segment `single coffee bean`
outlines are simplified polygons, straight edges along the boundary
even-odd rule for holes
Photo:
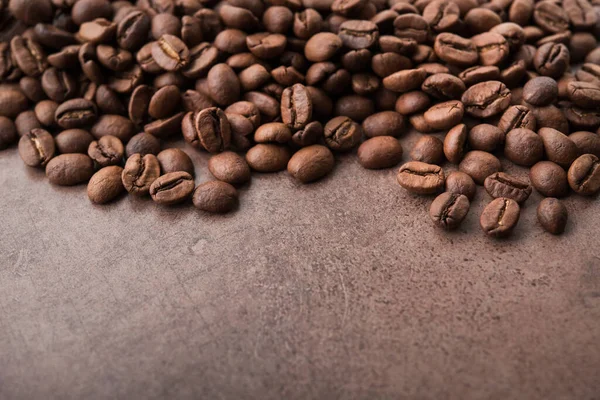
[[[200,147],[212,153],[218,153],[228,148],[231,140],[231,127],[226,115],[220,108],[213,107],[205,109],[196,114],[190,113],[184,117],[182,124],[182,129],[185,139],[196,148]]]
[[[549,161],[540,161],[531,167],[529,174],[532,186],[541,194],[548,197],[563,197],[567,195],[569,191],[569,186],[566,171],[557,164]]]
[[[449,64],[465,67],[471,66],[477,63],[479,55],[476,47],[472,41],[452,33],[445,32],[437,35],[434,45],[434,51],[439,58]]]
[[[471,39],[479,54],[479,59],[482,65],[486,66],[489,65],[498,65],[508,57],[509,53],[509,45],[505,37],[498,33],[490,32],[486,32],[473,36]]]
[[[222,63],[212,67],[208,73],[207,80],[209,93],[211,97],[217,104],[227,106],[239,100],[240,94],[240,85],[239,80],[233,69],[226,64]]]
[[[82,23],[76,36],[79,41],[88,43],[94,45],[99,44],[108,43],[114,40],[117,30],[117,25],[114,23],[104,18],[98,18],[91,21]]]
[[[183,109],[187,112],[191,111],[200,110],[207,108],[216,106],[212,99],[208,96],[194,90],[188,90],[181,95],[182,99],[181,98]]]
[[[407,92],[419,88],[423,83],[427,76],[427,72],[421,69],[409,69],[396,72],[384,78],[383,83],[384,87],[395,92]]]
[[[19,88],[18,86],[14,85],[0,84],[0,116],[4,116],[13,119],[22,112],[28,110],[28,99]]]
[[[225,182],[217,181],[210,181],[198,186],[193,193],[193,203],[196,208],[211,213],[226,213],[231,211],[237,207],[238,203],[238,194],[236,189],[231,185]]]
[[[550,105],[542,107],[528,106],[528,107],[535,117],[536,123],[538,129],[546,127],[552,128],[557,130],[566,134],[569,132],[569,127],[567,119],[563,113],[560,109],[553,105]]]
[[[19,84],[21,91],[31,102],[37,103],[42,101],[46,99],[46,95],[43,90],[40,80],[36,78],[26,76],[20,79]],[[0,72],[0,76],[2,75]]]
[[[534,132],[528,129],[520,128],[511,130],[507,134],[505,140],[504,154],[506,158],[518,165],[526,166],[530,166],[541,160],[544,155],[544,144],[542,138]]]
[[[258,143],[266,143],[271,142],[284,144],[289,142],[292,137],[292,133],[290,129],[286,124],[279,122],[272,122],[263,125],[259,127],[256,131],[254,135],[254,140]]]
[[[254,127],[251,121],[242,115],[238,114],[226,113],[227,118],[229,122],[231,130],[232,142],[234,136],[240,137],[239,136],[247,137],[251,135],[254,131]],[[291,138],[291,130],[288,137]],[[286,125],[286,129],[288,129]]]
[[[253,14],[251,10],[245,8],[232,6],[233,5],[224,4],[218,11],[219,15],[226,26],[239,29],[248,30],[254,30],[260,23],[257,17]]]
[[[338,35],[345,47],[352,49],[363,49],[371,47],[378,41],[379,33],[377,26],[373,22],[365,20],[348,20],[340,25]]]
[[[150,86],[144,85],[139,85],[133,91],[128,106],[128,114],[131,121],[138,126],[143,124],[149,117],[148,111],[149,105],[154,94],[154,90]]]
[[[286,168],[291,156],[290,152],[287,147],[274,144],[258,144],[251,148],[250,148],[246,154],[246,161],[251,168],[256,171],[266,173],[282,171]]]
[[[568,218],[568,213],[567,209],[561,201],[555,198],[545,198],[540,203],[537,209],[537,217],[539,222],[546,231],[553,234],[558,235],[564,232]]]
[[[46,174],[51,184],[65,186],[71,186],[87,182],[94,173],[94,165],[92,159],[86,155],[73,153],[74,154],[65,154],[59,155],[50,160],[46,167]]]
[[[327,146],[333,150],[342,152],[350,150],[358,144],[362,135],[362,130],[361,126],[348,117],[340,116],[332,119],[324,126],[324,135]]]
[[[194,165],[191,159],[183,150],[176,148],[171,148],[161,151],[157,156],[162,174],[173,172],[183,171],[188,173],[193,176],[195,176]]]
[[[568,48],[563,43],[547,43],[538,48],[534,57],[534,65],[537,72],[544,76],[548,76],[556,79],[560,77],[567,69],[569,65],[570,56]]]
[[[574,142],[561,132],[551,128],[541,128],[538,133],[542,140],[547,159],[558,164],[564,168],[568,168],[571,164],[580,154],[578,149]]]
[[[175,134],[180,132],[182,123],[185,113],[181,112],[170,117],[154,121],[144,126],[144,131],[156,137],[165,139],[170,137]]]
[[[248,182],[251,177],[250,167],[244,158],[233,152],[227,151],[212,156],[209,160],[208,167],[213,176],[219,180],[234,185],[242,184]]]
[[[535,23],[545,31],[552,33],[556,33],[564,31],[569,28],[569,17],[563,8],[557,4],[550,1],[544,1],[540,2],[537,2],[534,9],[533,16]]]
[[[468,213],[470,206],[469,199],[464,195],[450,192],[446,192],[441,194],[432,202],[429,213],[430,217],[436,226],[448,230],[452,230],[458,228]]]
[[[533,14],[534,6],[535,4],[533,0],[514,0],[509,8],[508,15],[509,21],[524,26],[528,24]]]
[[[517,202],[511,199],[505,198],[497,198],[488,204],[484,209],[480,218],[480,225],[483,230],[488,236],[500,238],[508,236],[510,234],[517,224],[520,216],[520,208]]]
[[[600,88],[597,84],[588,82],[573,81],[567,84],[567,88],[569,99],[578,106],[584,108],[596,109],[600,107]]]
[[[159,177],[151,184],[149,192],[153,200],[157,203],[163,205],[172,205],[184,202],[191,197],[195,187],[193,178],[189,173],[182,171],[171,172]]]
[[[18,115],[14,122],[19,136],[23,136],[24,134],[29,132],[34,129],[41,129],[42,126],[36,116],[34,111],[30,110],[22,112]]]
[[[423,92],[419,91],[412,91],[403,94],[399,96],[395,104],[395,110],[399,113],[403,115],[408,115],[424,111],[428,108],[431,103],[431,100],[427,94]]]
[[[156,91],[152,97],[148,106],[148,113],[152,118],[159,119],[171,116],[175,112],[179,105],[181,98],[180,90],[175,85],[167,85]]]
[[[14,123],[8,118],[0,115],[0,150],[5,149],[17,141],[18,137],[16,127]]]
[[[25,164],[31,167],[45,167],[55,154],[55,145],[54,138],[46,131],[42,129],[34,129],[20,138],[18,146],[18,151],[21,158]]]
[[[509,89],[501,82],[497,81],[486,81],[474,85],[467,89],[462,95],[461,100],[467,113],[478,118],[486,118],[497,114],[503,111],[510,105],[511,93]]]
[[[411,125],[414,128],[419,132],[424,133],[431,133],[435,131],[425,120],[423,112],[418,114],[415,114],[411,116],[410,115],[409,121]]]
[[[298,83],[284,90],[281,97],[281,115],[282,121],[292,129],[301,129],[312,120],[312,108],[313,108],[311,96],[304,85]]]
[[[393,137],[389,136],[376,136],[367,140],[360,145],[357,153],[359,162],[364,168],[371,169],[376,169],[389,168],[395,166],[401,161],[403,153],[402,147],[399,141]]]
[[[494,26],[499,25],[502,21],[501,17],[498,14],[499,10],[488,9],[481,7],[477,7],[470,10],[464,17],[465,24],[467,25],[469,31],[474,34],[480,33],[488,31],[494,27]]]
[[[410,153],[410,158],[415,161],[419,161],[431,164],[440,164],[444,162],[443,142],[434,136],[422,136],[416,143]]]
[[[592,195],[600,190],[600,163],[599,158],[591,154],[584,154],[575,160],[570,167],[567,175],[569,184],[572,189],[579,194],[584,195]]]
[[[88,147],[94,140],[93,136],[87,131],[79,129],[69,129],[62,132],[55,137],[55,145],[59,152],[63,154],[74,153],[80,153],[87,154]]]
[[[442,100],[459,99],[464,91],[466,90],[465,83],[460,79],[450,74],[440,73],[438,74],[434,74],[425,79],[421,87],[422,90],[433,97]]]
[[[125,150],[123,143],[115,136],[108,135],[100,138],[99,140],[91,142],[87,149],[87,153],[100,167],[104,167],[112,165],[119,165],[122,163]]]
[[[268,82],[271,78],[269,71],[263,65],[259,64],[253,64],[240,72],[238,75],[241,87],[244,91],[248,91],[255,90],[259,88]]]
[[[10,42],[11,55],[14,61],[25,74],[32,77],[36,77],[41,75],[47,67],[47,62],[45,54],[41,46],[36,42],[30,39],[20,36],[14,36]]]
[[[536,128],[536,119],[532,111],[527,106],[519,105],[513,105],[506,110],[499,121],[498,126],[504,133],[506,133],[514,129],[528,129],[534,131]]]
[[[468,127],[464,124],[458,124],[448,131],[444,139],[443,146],[443,151],[446,159],[452,163],[459,164],[466,152],[466,147],[468,136]]]
[[[514,88],[521,84],[521,83],[528,73],[525,62],[521,60],[515,61],[504,69],[501,72],[500,80],[509,88]]]
[[[81,98],[66,101],[59,106],[58,107],[55,112],[55,119],[59,126],[65,129],[81,128],[89,125],[95,122],[97,118],[97,110],[95,105],[91,101]]]
[[[523,203],[528,199],[532,191],[532,189],[528,182],[523,181],[506,173],[498,172],[487,177],[484,182],[484,186],[489,195],[495,198],[503,197],[512,199],[518,203]]]
[[[189,50],[185,43],[175,36],[169,34],[165,34],[152,45],[152,56],[157,64],[165,70],[168,71],[176,71],[181,69],[186,66],[189,61]]]
[[[51,0],[12,0],[3,5],[3,8],[7,8],[16,19],[28,25],[34,25],[41,22],[48,22],[52,20],[53,10]]]
[[[489,32],[501,34],[506,40],[509,46],[510,52],[514,54],[520,49],[525,42],[525,36],[523,28],[519,25],[515,23],[511,22],[505,22],[500,24],[493,27]]]
[[[584,131],[579,131],[573,133],[568,136],[571,140],[577,147],[581,155],[582,154],[593,154],[600,157],[600,135],[592,132]]]
[[[296,131],[293,135],[292,138],[293,143],[300,147],[304,147],[316,144],[322,139],[324,138],[323,129],[323,125],[318,121],[313,121],[308,124],[301,130]]]
[[[473,127],[468,134],[468,142],[471,149],[489,152],[493,152],[503,147],[505,139],[505,133],[499,128],[493,125],[487,124],[480,124]]]
[[[461,101],[455,100],[451,100],[445,102],[439,103],[429,108],[424,114],[425,121],[435,130],[446,130],[458,124],[462,120],[464,113],[464,107]]]
[[[99,170],[90,178],[87,189],[88,198],[95,204],[105,204],[115,199],[125,191],[121,177],[123,170],[123,168],[119,166],[109,166]]]
[[[439,0],[430,2],[427,4],[422,13],[423,17],[434,31],[439,32],[445,32],[454,31],[460,26],[460,15],[461,15],[459,7],[456,3],[445,0]]]
[[[353,95],[339,97],[335,104],[334,109],[334,114],[338,116],[347,116],[355,121],[360,122],[375,113],[375,106],[373,100],[365,96]]]
[[[129,157],[134,154],[138,153],[143,156],[147,154],[151,154],[156,155],[160,152],[160,143],[159,139],[148,133],[143,132],[133,136],[127,144],[126,149],[126,156]]]
[[[285,50],[287,43],[287,39],[285,35],[262,32],[247,36],[246,43],[249,51],[257,57],[261,59],[271,59],[280,56]]]
[[[390,136],[397,137],[405,132],[405,118],[400,114],[393,111],[384,111],[371,115],[364,120],[362,126],[362,127],[366,136],[370,138],[378,136]]]
[[[398,71],[411,68],[412,64],[409,58],[399,54],[391,52],[384,52],[386,53],[375,54],[371,60],[371,68],[375,74],[382,78],[384,78]]]
[[[581,66],[581,68],[576,74],[577,80],[586,82],[595,83],[596,85],[600,85],[600,64],[586,63]],[[575,80],[571,75],[571,81]]]
[[[476,183],[480,185],[483,185],[486,178],[491,175],[502,170],[501,164],[498,158],[489,153],[481,151],[476,150],[466,153],[459,165],[459,171],[463,172],[471,176]]]
[[[160,175],[160,166],[155,155],[149,154],[142,156],[139,154],[135,154],[128,158],[122,173],[122,179],[123,185],[128,192],[137,196],[144,196],[149,194],[150,186]]]
[[[478,83],[487,81],[500,80],[501,77],[499,68],[496,66],[490,65],[492,66],[474,66],[466,69],[462,71],[458,74],[458,78],[462,80],[466,86],[471,86]]]
[[[302,148],[291,157],[287,166],[288,173],[298,180],[303,183],[307,183],[315,181],[330,173],[334,166],[335,162],[334,157],[329,148],[321,145],[313,145]]]
[[[272,97],[264,93],[259,92],[255,91],[244,93],[243,100],[250,102],[256,105],[259,110],[261,115],[262,120],[264,117],[264,121],[269,121],[273,120],[279,116],[280,110],[280,105],[278,101]],[[311,91],[311,98],[315,104],[315,97]]]
[[[73,97],[76,93],[77,88],[75,79],[65,71],[60,71],[53,67],[46,70],[41,77],[41,84],[45,93],[50,99],[60,103]]]
[[[524,87],[523,94],[523,99],[529,103],[538,106],[544,106],[553,103],[556,99],[558,95],[558,87],[556,82],[554,79],[547,77],[537,77],[527,82]]]
[[[465,195],[469,200],[473,199],[476,193],[476,185],[472,178],[467,174],[463,172],[457,171],[453,171],[446,177],[445,186],[445,191],[457,194]]]
[[[444,186],[445,176],[442,168],[436,165],[424,163],[417,161],[412,161],[404,164],[399,170],[397,176],[397,180],[400,185],[410,192],[418,194],[433,194],[442,190]]]
[[[119,115],[110,115],[102,115],[92,127],[90,131],[94,137],[98,139],[104,136],[111,135],[116,137],[124,142],[128,142],[134,133],[134,127],[132,122],[128,119]],[[57,117],[58,115],[58,109],[57,111]]]

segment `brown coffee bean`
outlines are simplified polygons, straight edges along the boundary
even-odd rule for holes
[[[368,97],[356,95],[341,96],[334,105],[334,114],[338,116],[345,116],[354,120],[355,121],[360,122],[375,113],[375,109],[374,102]]]
[[[313,107],[311,97],[305,86],[301,84],[296,84],[285,89],[282,94],[281,99],[281,115],[283,123],[287,124],[291,129],[301,129],[312,120],[312,111]]]
[[[409,58],[399,54],[391,52],[384,52],[386,53],[375,54],[371,60],[371,68],[375,74],[382,78],[384,78],[398,71],[411,68],[412,64]]]
[[[600,157],[600,135],[591,132],[585,131],[579,131],[573,133],[568,136],[571,140],[577,147],[581,155],[582,154],[593,154]]]
[[[460,10],[458,5],[453,2],[445,0],[438,0],[436,1],[429,2],[423,11],[423,17],[434,31],[439,32],[447,32],[456,30],[460,24]]]
[[[544,144],[542,138],[534,132],[528,129],[518,128],[520,129],[514,129],[508,132],[505,139],[504,155],[511,161],[518,165],[526,166],[530,166],[541,160],[544,155]]]
[[[547,77],[537,77],[527,82],[524,87],[523,94],[523,99],[529,103],[538,106],[544,106],[553,103],[556,99],[558,95],[558,87],[556,82],[554,79]]]
[[[538,220],[544,229],[548,232],[557,235],[564,232],[568,218],[568,210],[560,200],[553,198],[545,198],[540,203],[537,209],[537,216]]]
[[[25,164],[31,167],[45,167],[55,154],[55,145],[54,138],[46,131],[42,129],[34,129],[20,138],[18,146],[18,151],[21,158]]]
[[[0,87],[0,116],[4,116],[13,119],[22,112],[27,110],[28,106],[28,100],[18,86],[3,84]]]
[[[45,53],[40,45],[36,42],[30,39],[20,36],[14,36],[10,42],[11,56],[22,72],[29,76],[34,77],[41,75],[47,67],[47,62]]]
[[[505,139],[505,133],[498,127],[488,124],[479,124],[471,129],[468,134],[468,142],[471,149],[489,152],[493,152],[503,147]]]
[[[156,91],[152,97],[148,106],[148,113],[152,118],[159,119],[171,116],[178,108],[181,97],[179,89],[173,85],[167,85]]]
[[[98,170],[90,179],[87,188],[88,197],[93,203],[100,204],[104,204],[115,199],[125,191],[121,177],[123,170],[123,168],[119,166],[109,166]]]
[[[63,154],[74,153],[80,153],[87,154],[88,147],[94,140],[93,136],[87,131],[79,129],[69,129],[62,132],[55,137],[55,145],[59,152]]]
[[[594,83],[586,82],[573,81],[567,84],[567,88],[569,99],[578,106],[585,108],[596,109],[600,107],[600,86]]]
[[[458,228],[468,213],[470,206],[469,200],[465,195],[447,192],[441,194],[432,202],[429,213],[430,217],[436,226],[448,230],[452,230]]]
[[[182,124],[182,129],[185,140],[189,143],[198,148],[203,148],[212,153],[218,153],[228,148],[231,140],[231,128],[227,116],[220,108],[213,107],[205,109],[196,114],[192,113],[188,113],[184,118]]]
[[[0,115],[0,150],[5,149],[17,141],[18,137],[17,132],[15,125],[9,118]]]
[[[412,161],[404,164],[399,170],[397,176],[397,180],[400,185],[410,192],[418,194],[433,194],[442,190],[444,186],[445,176],[442,168],[438,166],[417,161]]]
[[[55,120],[62,128],[67,129],[80,128],[85,127],[95,122],[97,118],[97,110],[95,105],[91,101],[81,98],[66,101],[59,106],[58,106],[55,112]]]
[[[120,139],[111,135],[101,137],[98,141],[94,141],[90,143],[87,149],[87,153],[91,159],[95,161],[100,167],[104,167],[112,165],[119,165],[122,163],[125,152],[124,146]]]
[[[383,79],[383,84],[385,88],[395,92],[407,92],[411,90],[419,88],[423,83],[428,74],[423,69],[409,69],[393,73]]]
[[[332,119],[324,126],[324,135],[327,146],[333,150],[342,152],[350,150],[359,143],[362,135],[362,130],[361,126],[348,117],[340,116]]]
[[[287,166],[288,173],[298,180],[303,183],[307,183],[315,181],[330,173],[334,166],[335,162],[333,155],[327,147],[320,145],[313,145],[302,148],[291,157]]]
[[[144,131],[156,137],[165,139],[179,133],[185,113],[181,112],[170,117],[154,121],[144,126]]]
[[[286,124],[279,122],[272,122],[270,123],[264,124],[257,129],[254,135],[254,140],[258,143],[266,143],[271,142],[284,144],[289,142],[292,137],[292,133],[290,129]]]
[[[501,79],[500,71],[498,67],[493,65],[488,66],[474,66],[466,69],[462,71],[458,74],[458,78],[462,80],[466,86],[471,86],[475,84],[487,81],[496,81]]]
[[[471,176],[476,183],[480,185],[483,185],[486,178],[494,173],[499,172],[503,169],[498,158],[489,153],[481,151],[475,150],[467,153],[459,164],[459,171],[463,172]]]
[[[18,115],[14,122],[19,136],[22,136],[27,133],[34,129],[41,129],[42,127],[35,114],[33,110],[29,110],[23,112]]]
[[[176,148],[169,148],[158,153],[157,157],[161,170],[162,174],[173,172],[183,171],[188,173],[193,177],[195,174],[194,165],[191,159],[183,150]]]
[[[457,77],[450,74],[440,73],[438,74],[434,74],[425,79],[421,87],[422,90],[433,97],[442,100],[459,99],[464,91],[466,90],[465,83]]]
[[[362,127],[366,136],[370,138],[378,136],[390,136],[397,137],[405,132],[405,118],[400,114],[393,111],[384,111],[371,115],[364,120],[362,126]]]
[[[371,47],[378,41],[379,35],[379,31],[377,26],[373,22],[364,20],[348,20],[341,24],[338,33],[343,45],[351,49],[363,49]]]
[[[126,149],[126,156],[129,157],[134,154],[138,153],[143,156],[147,154],[151,154],[156,155],[160,152],[160,143],[159,139],[148,133],[143,132],[133,136],[127,144]]]
[[[468,137],[468,127],[464,124],[458,124],[448,131],[443,142],[443,151],[446,159],[452,163],[459,164],[466,152],[466,145]]]
[[[459,100],[451,100],[445,102],[439,103],[429,108],[424,114],[425,121],[435,130],[446,130],[458,124],[462,120],[464,113],[464,106]]]
[[[437,35],[434,45],[434,51],[439,58],[447,63],[464,67],[472,66],[478,62],[479,55],[476,47],[470,39],[466,39],[453,33],[444,32]]]
[[[234,185],[246,183],[250,180],[251,176],[250,168],[245,159],[236,153],[227,151],[213,156],[209,160],[208,167],[213,176],[219,180]]]
[[[238,194],[236,189],[231,185],[225,182],[217,181],[210,181],[198,186],[193,193],[193,203],[196,208],[211,213],[226,213],[231,211],[237,207],[238,203]]]
[[[471,39],[479,54],[479,59],[482,65],[486,66],[489,65],[498,65],[508,57],[509,53],[509,45],[505,37],[498,33],[490,32],[486,32],[473,36]]]
[[[135,154],[128,158],[128,159],[123,170],[122,177],[123,185],[128,192],[137,196],[144,196],[149,194],[151,184],[160,176],[160,166],[155,155],[149,154],[142,157],[140,154]]]
[[[286,36],[279,34],[274,34],[266,32],[258,33],[247,36],[246,40],[246,44],[250,52],[260,59],[271,59],[279,56],[284,52],[287,42]]]
[[[488,204],[484,209],[480,218],[480,225],[483,230],[488,236],[500,238],[508,236],[510,234],[517,224],[520,216],[520,208],[517,202],[511,199],[505,198],[497,198]]]
[[[209,92],[212,99],[219,105],[229,105],[239,100],[240,94],[240,85],[238,77],[232,69],[227,64],[221,63],[212,67],[208,73],[207,79]]]
[[[314,121],[306,125],[304,129],[297,131],[293,134],[292,139],[293,143],[300,147],[304,147],[316,144],[324,137],[323,132],[323,126],[319,121]]]
[[[544,30],[551,33],[556,33],[567,30],[569,26],[569,18],[564,9],[557,4],[550,1],[544,1],[540,2],[537,2],[534,9],[533,16],[535,23]]]
[[[592,195],[600,190],[600,163],[599,158],[591,154],[584,154],[575,160],[570,167],[567,175],[569,184],[572,189],[579,194],[584,195]]]
[[[506,173],[498,172],[487,177],[484,182],[484,186],[489,195],[495,198],[503,197],[512,199],[518,203],[523,203],[528,199],[532,191],[532,187],[528,183]]]
[[[376,136],[367,140],[360,145],[357,153],[359,162],[364,168],[371,169],[379,169],[392,167],[398,164],[402,159],[403,151],[401,144],[398,140],[391,136]]]
[[[528,129],[534,131],[536,128],[536,119],[532,111],[527,106],[519,105],[513,105],[506,110],[499,121],[498,126],[504,133],[506,133],[514,129]]]
[[[445,191],[448,192],[465,195],[469,200],[473,199],[476,193],[476,185],[472,178],[467,174],[463,172],[457,171],[453,171],[446,177],[445,186]]]
[[[548,161],[540,161],[531,167],[529,174],[532,186],[541,194],[548,197],[563,197],[567,195],[569,191],[569,187],[567,177],[565,170],[555,163]]]
[[[461,100],[467,113],[478,118],[486,118],[497,114],[503,111],[510,105],[511,93],[509,89],[501,82],[497,81],[486,81],[474,85],[467,89],[462,95]]]
[[[46,174],[51,184],[65,186],[71,186],[87,182],[94,173],[94,165],[92,159],[86,155],[73,153],[74,154],[65,154],[59,155],[51,159],[46,166]]]
[[[409,121],[412,126],[419,132],[424,133],[430,133],[435,131],[425,120],[423,113],[419,113],[421,114],[415,114],[411,116],[410,115]]]
[[[185,43],[175,36],[169,34],[165,34],[155,42],[152,47],[152,56],[157,64],[165,70],[168,71],[176,71],[181,69],[187,65],[189,61],[189,50]]]
[[[569,125],[567,120],[565,116],[561,110],[554,105],[550,105],[542,107],[528,106],[527,106],[535,117],[536,121],[537,128],[540,129],[546,127],[555,129],[562,133],[569,134]]]
[[[551,128],[541,128],[538,133],[542,140],[546,156],[549,160],[558,164],[564,168],[568,168],[571,164],[580,154],[578,149],[574,142],[571,141],[567,136],[556,130]]]
[[[440,164],[444,162],[443,142],[434,136],[422,136],[416,143],[410,153],[410,158],[415,161],[419,161],[431,164]]]
[[[253,170],[266,173],[281,171],[285,169],[291,156],[290,152],[287,147],[273,144],[258,144],[251,148],[250,148],[246,154],[246,161]]]
[[[403,94],[399,96],[395,104],[395,110],[399,113],[403,115],[408,115],[416,113],[425,111],[429,106],[431,104],[431,100],[427,94],[423,92],[419,91],[412,91]]]
[[[182,203],[191,197],[195,187],[193,178],[189,173],[182,171],[171,172],[159,177],[151,184],[149,192],[153,200],[157,203],[163,205],[172,205]]]
[[[537,49],[534,59],[534,64],[536,71],[542,75],[554,78],[559,78],[567,69],[569,65],[570,55],[566,45],[559,43],[546,43]]]
[[[98,139],[104,136],[111,135],[116,137],[123,142],[128,142],[133,135],[134,131],[134,127],[131,121],[126,118],[119,115],[102,115],[92,127],[90,131],[95,138]],[[57,114],[58,116],[58,109]]]

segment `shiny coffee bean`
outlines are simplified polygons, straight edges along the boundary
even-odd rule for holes
[[[561,201],[555,198],[545,198],[539,203],[537,210],[537,217],[539,222],[546,231],[553,234],[558,235],[564,232],[568,218],[568,213],[567,209]]]
[[[61,154],[76,153],[80,153],[87,154],[89,145],[94,141],[94,137],[87,131],[79,129],[70,129],[63,131],[55,137],[55,142],[56,148]]]
[[[188,173],[193,176],[195,175],[194,165],[191,159],[183,150],[176,148],[169,148],[158,153],[157,158],[159,162],[162,174],[173,172],[183,171]]]
[[[182,171],[167,173],[159,177],[151,184],[149,192],[152,199],[157,203],[163,205],[172,205],[182,203],[191,197],[195,187],[193,178],[189,173]]]
[[[599,158],[591,154],[584,154],[575,160],[570,167],[567,175],[569,184],[572,189],[579,194],[584,195],[592,195],[596,193],[600,190],[600,163]]]
[[[436,226],[448,230],[452,230],[458,228],[468,213],[470,206],[469,199],[464,195],[450,192],[446,192],[439,195],[432,203],[429,212],[430,217]]]
[[[403,165],[399,170],[397,176],[398,183],[404,188],[410,192],[418,194],[433,194],[442,190],[444,186],[445,176],[442,168],[436,165],[424,163],[417,161],[412,161]]]
[[[505,139],[504,154],[506,158],[518,165],[526,166],[530,166],[541,160],[544,155],[544,146],[542,137],[529,129],[519,128],[508,132]]]
[[[569,192],[569,186],[566,171],[558,165],[550,161],[541,161],[530,167],[529,176],[532,185],[541,195],[549,197],[565,197]]]
[[[129,193],[138,196],[143,196],[148,195],[152,184],[160,175],[160,166],[155,155],[149,154],[142,156],[139,154],[135,154],[128,158],[122,173],[122,181],[125,188]]]
[[[465,195],[469,200],[473,199],[476,193],[476,185],[472,178],[467,174],[463,172],[457,171],[453,171],[446,177],[445,184],[445,191],[448,192]]]
[[[483,185],[486,178],[491,175],[502,170],[502,166],[498,158],[489,153],[481,151],[476,150],[466,153],[459,165],[459,171],[463,172],[471,176],[476,183],[480,185]]]
[[[237,207],[238,203],[238,194],[236,189],[231,185],[225,182],[217,181],[211,181],[200,185],[196,188],[193,194],[193,203],[195,207],[203,211],[211,213],[226,213],[231,211]]]
[[[377,136],[369,139],[364,142],[359,146],[357,154],[359,162],[364,168],[371,169],[376,169],[389,168],[395,166],[401,161],[403,153],[402,146],[398,140],[390,136]]]
[[[87,182],[94,173],[94,164],[92,159],[86,155],[73,153],[74,154],[62,154],[57,156],[50,160],[46,166],[46,174],[51,184],[65,186],[71,186]]]
[[[444,159],[443,145],[442,141],[435,137],[426,135],[421,137],[416,143],[410,153],[410,158],[415,161],[419,161],[431,164],[439,164],[443,163]]]
[[[532,191],[532,189],[528,182],[523,181],[513,176],[503,172],[498,172],[487,177],[484,182],[484,186],[487,192],[494,198],[501,198],[499,197],[509,198],[519,203],[525,202],[529,197]]]
[[[105,204],[119,197],[125,190],[121,176],[122,176],[123,168],[119,166],[108,166],[101,169],[92,176],[88,182],[87,191],[88,197],[90,201],[96,204]]]
[[[212,156],[209,160],[208,165],[209,170],[214,177],[219,180],[234,185],[242,184],[248,182],[251,177],[251,171],[248,164],[244,158],[233,152],[227,151]]]
[[[505,198],[497,198],[487,205],[482,212],[480,219],[480,225],[482,229],[488,236],[500,238],[508,236],[518,223],[520,215],[520,208],[517,202],[511,199]]]
[[[313,145],[302,148],[291,157],[288,163],[287,168],[289,174],[298,180],[303,183],[307,183],[315,181],[330,173],[334,166],[335,162],[334,157],[330,149],[321,145]]]
[[[55,152],[55,145],[54,138],[46,131],[42,129],[34,129],[20,138],[18,146],[18,151],[21,158],[25,164],[31,167],[45,167],[54,156]]]

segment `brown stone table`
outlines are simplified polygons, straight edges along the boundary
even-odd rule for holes
[[[480,188],[467,220],[457,232],[447,234],[433,227],[426,215],[431,198],[412,197],[395,183],[395,170],[364,171],[352,155],[340,156],[334,173],[318,183],[302,187],[285,174],[254,175],[251,184],[242,188],[240,210],[225,216],[206,215],[189,206],[161,208],[149,201],[126,197],[109,206],[92,206],[85,194],[85,186],[69,188],[51,186],[40,171],[24,167],[14,148],[0,152],[1,221],[0,238],[0,399],[399,399],[600,399],[600,204],[597,198],[568,197],[570,219],[566,234],[557,237],[544,233],[534,216],[540,196],[534,193],[525,206],[517,231],[506,241],[486,239],[478,227],[478,217],[489,196]],[[185,148],[195,159],[198,183],[210,179],[206,166],[208,157]],[[416,136],[412,134],[401,142],[409,149]]]

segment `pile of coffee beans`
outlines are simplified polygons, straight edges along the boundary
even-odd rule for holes
[[[135,196],[147,196],[162,206],[188,202],[205,212],[222,213],[234,209],[239,201],[236,186],[249,182],[253,171],[266,173],[285,170],[302,184],[327,176],[335,166],[335,154],[357,150],[359,164],[368,169],[393,168],[403,160],[403,148],[398,138],[411,127],[422,134],[397,174],[397,182],[408,191],[424,195],[440,194],[430,205],[432,223],[445,229],[456,229],[466,217],[479,184],[493,197],[480,216],[481,229],[490,236],[507,236],[519,221],[520,209],[534,189],[546,197],[538,206],[539,223],[552,234],[564,231],[568,211],[557,198],[570,194],[595,195],[600,189],[600,57],[600,0],[177,0],[3,0],[0,7],[0,149],[18,141],[19,154],[27,166],[45,169],[50,183],[60,185],[88,184],[89,200],[98,204],[110,202],[125,192]],[[182,136],[192,149],[213,154],[207,167],[215,179],[195,187],[194,166],[188,154],[168,144]],[[499,156],[531,170],[529,181],[503,172]],[[452,173],[443,171],[448,164],[458,165]]]

